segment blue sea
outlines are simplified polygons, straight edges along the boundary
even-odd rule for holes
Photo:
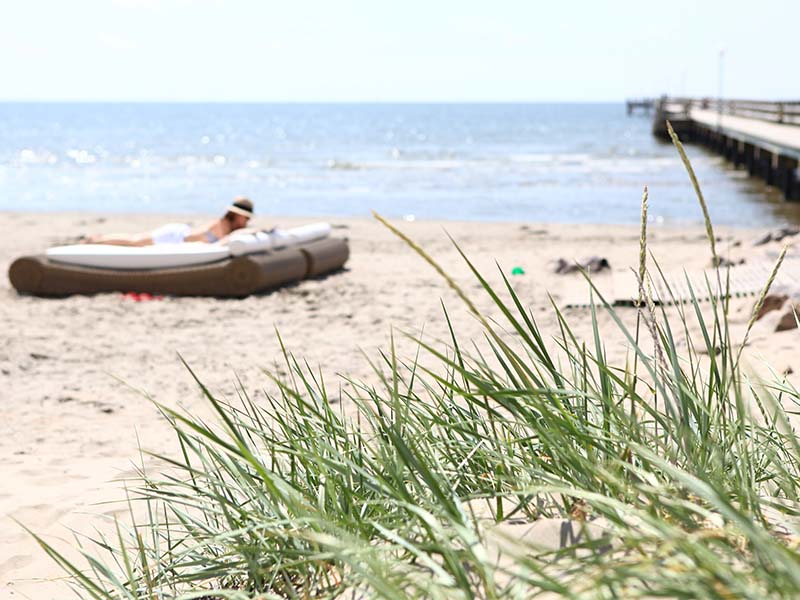
[[[656,140],[650,133],[650,117],[626,115],[624,104],[176,104],[0,103],[0,211],[90,211],[184,213],[217,213],[234,196],[245,195],[255,200],[257,212],[281,215],[365,216],[373,209],[387,216],[405,218],[582,223],[637,223],[643,185],[650,186],[650,215],[656,222],[693,224],[701,221],[700,211],[682,164],[672,146]],[[777,191],[732,169],[720,158],[696,146],[688,147],[716,224],[769,225],[800,221],[798,205],[785,203]]]

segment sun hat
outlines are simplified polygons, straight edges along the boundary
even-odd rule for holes
[[[235,213],[249,218],[253,218],[254,206],[252,201],[245,197],[238,197],[226,208],[227,212]]]

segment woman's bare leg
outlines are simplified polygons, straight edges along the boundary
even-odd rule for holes
[[[133,236],[121,234],[109,234],[89,237],[82,243],[112,245],[134,247],[148,246],[154,244],[152,237],[145,235],[135,235]]]

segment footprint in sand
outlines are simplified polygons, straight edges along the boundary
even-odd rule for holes
[[[26,555],[13,555],[2,563],[0,563],[0,573],[6,573],[23,568],[33,562],[32,556]]]

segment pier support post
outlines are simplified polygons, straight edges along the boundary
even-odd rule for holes
[[[756,149],[754,175],[762,178],[767,184],[771,184],[772,173],[772,159],[771,152],[762,148],[758,147]]]
[[[739,166],[743,164],[743,143],[735,139],[733,149],[733,161],[735,168],[739,169]]]
[[[726,159],[730,162],[734,163],[734,165],[738,166],[736,159],[738,151],[738,140],[734,139],[730,137],[726,137],[725,149],[724,151]]]
[[[709,132],[707,128],[701,124],[695,122],[695,126],[699,143],[708,148],[709,142]]]
[[[783,191],[785,200],[792,200],[794,193],[794,189],[797,185],[796,174],[798,164],[798,160],[784,155],[777,155],[777,165],[774,170],[775,174],[775,184]]]
[[[744,163],[750,175],[754,175],[756,169],[755,152],[755,148],[753,144],[745,141],[743,151],[744,159]]]
[[[718,153],[724,155],[727,139],[727,135],[720,133],[717,138],[716,149]]]
[[[707,146],[710,150],[714,150],[716,146],[716,142],[718,134],[716,131],[709,129],[708,131]]]
[[[776,156],[772,152],[761,149],[764,156],[764,175],[763,175],[765,182],[769,185],[774,185],[775,181],[776,165]]]

